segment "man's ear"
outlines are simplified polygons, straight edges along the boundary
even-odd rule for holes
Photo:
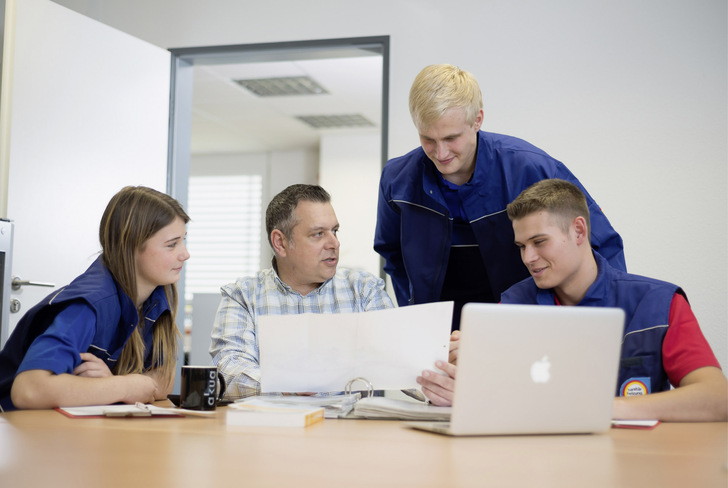
[[[474,127],[476,131],[480,129],[484,120],[484,113],[482,109],[481,108],[479,112],[476,116],[474,123]]]
[[[271,243],[275,254],[279,256],[285,257],[287,252],[288,246],[288,240],[284,234],[278,229],[274,229],[271,233]]]
[[[572,225],[575,231],[576,241],[578,245],[582,245],[584,243],[589,243],[588,227],[585,218],[581,216],[577,216],[574,220]]]

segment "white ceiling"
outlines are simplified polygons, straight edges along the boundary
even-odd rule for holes
[[[194,66],[194,73],[191,148],[191,154],[245,152],[260,152],[318,147],[321,134],[325,132],[381,131],[382,59],[380,55],[344,58],[209,65]],[[326,89],[327,94],[304,96],[258,97],[232,80],[291,76],[309,76]],[[314,129],[294,117],[302,115],[338,115],[359,113],[375,124],[373,128]]]

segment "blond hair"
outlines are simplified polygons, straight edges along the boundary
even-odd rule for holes
[[[475,123],[478,113],[483,108],[482,95],[477,81],[472,74],[448,63],[426,66],[416,77],[411,88],[409,98],[409,108],[413,122],[418,129],[425,129],[441,118],[449,108],[464,108],[466,116],[466,122],[471,125]]]
[[[156,190],[141,186],[135,187],[127,186],[114,195],[104,211],[100,224],[99,237],[102,249],[102,260],[122,290],[134,301],[137,296],[135,254],[156,232],[170,224],[178,217],[186,223],[190,220],[180,204],[173,198]],[[175,374],[179,334],[176,322],[176,314],[178,301],[176,284],[164,285],[170,311],[161,315],[154,325],[152,352],[152,368],[158,368],[160,379],[170,386]],[[125,345],[114,369],[115,374],[131,374],[144,372],[144,359],[147,354],[141,332],[146,320],[139,309],[139,323]]]

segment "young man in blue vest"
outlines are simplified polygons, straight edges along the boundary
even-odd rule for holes
[[[541,180],[525,190],[506,208],[513,225],[516,245],[531,276],[508,289],[501,295],[501,303],[545,305],[620,307],[626,312],[626,318],[617,392],[612,415],[617,419],[640,419],[654,418],[667,421],[725,421],[728,417],[728,384],[712,351],[704,336],[682,290],[676,285],[624,272],[613,267],[589,245],[590,227],[589,214],[583,193],[572,183],[557,179]],[[426,370],[419,379],[425,394],[436,404],[451,404],[456,367],[458,336],[451,345],[451,364],[439,365],[449,376],[438,375]]]

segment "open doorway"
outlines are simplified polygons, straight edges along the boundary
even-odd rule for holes
[[[387,127],[389,38],[385,36],[247,45],[173,49],[172,106],[168,191],[188,209],[193,220],[188,229],[188,243],[192,257],[179,287],[186,324],[187,350],[195,349],[189,336],[199,336],[208,345],[214,310],[193,310],[192,302],[216,304],[208,295],[219,295],[219,287],[270,265],[271,255],[264,229],[264,208],[273,195],[292,183],[319,183],[330,192],[342,229],[341,265],[381,274],[380,260],[372,248],[376,214],[378,176],[387,159]],[[205,349],[200,349],[188,359],[194,363],[210,361]],[[205,222],[207,209],[219,226],[216,230]],[[245,256],[225,254],[244,248],[251,252]],[[234,228],[243,220],[248,228]],[[235,210],[228,217],[220,210]],[[238,213],[244,206],[248,216]],[[223,229],[233,235],[223,237]]]

